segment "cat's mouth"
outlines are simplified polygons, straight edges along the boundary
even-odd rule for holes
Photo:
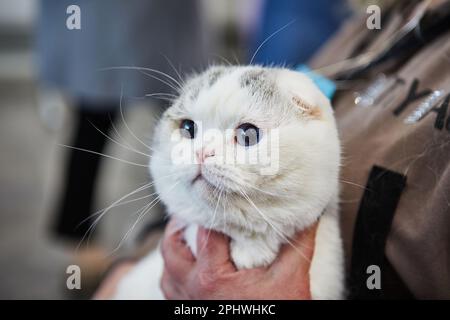
[[[219,194],[227,194],[227,200],[230,201],[235,198],[240,198],[241,196],[240,192],[237,191],[229,186],[226,179],[222,176],[218,176],[213,173],[209,172],[204,172],[203,170],[199,170],[195,177],[191,181],[190,186],[205,199],[209,202],[216,204],[215,200],[216,201]],[[218,192],[216,191],[221,190]]]
[[[200,172],[194,177],[196,178],[192,179],[191,185],[202,182],[206,184],[206,186],[210,187],[211,188],[216,188],[217,186],[212,183]]]
[[[199,172],[193,179],[192,178],[191,185],[199,184],[197,183],[203,183],[207,187],[213,189],[217,189],[218,187],[217,185],[213,183],[200,171]]]
[[[198,181],[204,177],[202,175],[201,172],[196,175],[196,176],[191,182],[192,186],[194,184]]]

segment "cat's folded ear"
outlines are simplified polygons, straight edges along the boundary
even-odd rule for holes
[[[320,120],[322,119],[322,110],[317,106],[308,103],[302,99],[298,96],[294,94],[291,98],[291,101],[294,105],[299,111],[301,116],[307,119]]]
[[[327,117],[326,115],[331,109],[330,103],[328,99],[308,77],[301,73],[296,71],[285,69],[281,69],[277,71],[276,81],[279,88],[283,95],[294,108],[299,111],[300,117],[311,120],[323,120]]]

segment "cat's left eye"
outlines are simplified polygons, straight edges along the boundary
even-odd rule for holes
[[[235,138],[237,143],[241,145],[246,147],[254,145],[258,143],[260,139],[260,129],[254,125],[250,123],[246,123],[239,125],[236,129],[236,134]]]
[[[197,127],[196,123],[192,120],[188,119],[183,119],[180,124],[181,135],[186,138],[189,139],[194,139],[197,131]]]

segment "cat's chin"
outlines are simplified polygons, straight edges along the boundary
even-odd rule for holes
[[[207,207],[209,211],[213,212],[219,200],[219,197],[223,197],[223,191],[210,183],[202,177],[198,177],[188,186],[187,193],[191,195],[188,205],[192,207],[196,205],[192,201],[192,195],[195,199],[199,206],[197,212],[203,211]]]
[[[203,176],[204,175],[198,174],[193,180],[191,184],[194,187],[199,188],[203,190],[209,191],[211,190],[218,189],[218,187],[214,185]]]
[[[211,183],[206,179],[202,176],[198,176],[192,181],[191,186],[191,191],[194,192],[201,198],[208,203],[216,202],[218,200],[219,188]]]
[[[221,184],[219,185],[210,181],[210,180],[203,175],[200,175],[193,179],[190,186],[191,192],[194,192],[208,204],[213,205],[212,210],[216,206],[218,199],[226,194],[228,201],[232,201],[232,199],[238,194],[232,190],[228,187]]]

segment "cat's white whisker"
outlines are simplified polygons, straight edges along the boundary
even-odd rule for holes
[[[137,149],[132,147],[128,140],[123,137],[119,132],[117,128],[112,120],[110,116],[109,117],[111,124],[111,126],[118,138],[122,140],[123,142],[122,144],[130,148],[134,151],[140,153],[141,153],[141,151]],[[148,156],[149,158],[158,157],[157,153],[149,154],[142,152],[142,154]],[[152,119],[152,121],[157,120],[159,119]],[[152,116],[155,118],[156,118],[156,116]],[[153,151],[155,150],[151,150],[149,151]]]
[[[241,193],[247,200],[256,210],[261,216],[278,235],[279,236],[287,243],[293,247],[301,256],[309,262],[311,262],[309,258],[304,255],[292,242],[271,222],[270,221],[261,211],[247,195],[244,190],[240,190]],[[306,248],[310,249],[310,248],[300,243],[298,244]]]
[[[176,92],[178,92],[179,88],[176,87],[171,83],[167,81],[149,73],[142,70],[139,70],[137,71],[149,77],[159,81],[166,85]]]
[[[180,87],[184,85],[184,81],[180,73],[175,67],[170,59],[165,54],[161,53],[162,55],[166,60],[171,67],[174,71],[180,81]]]
[[[144,96],[149,98],[151,97],[162,100],[170,102],[174,102],[172,101],[176,100],[177,96],[173,94],[165,93],[153,93],[151,94],[147,94]]]
[[[269,40],[282,31],[291,25],[296,21],[296,18],[277,30],[267,37],[257,48],[251,58],[249,64],[251,65],[254,59],[259,51]]]
[[[133,137],[139,142],[147,148],[152,151],[154,151],[151,147],[138,138],[130,128],[126,122],[125,119],[123,112],[122,104],[123,94],[123,84],[121,88],[119,107],[119,110],[122,121],[126,128]]]
[[[364,190],[366,190],[371,191],[366,187],[365,186],[349,181],[345,181],[347,180],[340,179],[339,181],[343,183],[358,187]]]
[[[136,211],[134,214],[138,214],[138,218],[136,220],[133,224],[131,228],[129,228],[125,234],[120,240],[117,246],[110,252],[109,256],[111,256],[116,252],[119,250],[123,243],[128,237],[132,230],[140,219],[142,215],[142,213],[146,211],[154,202],[154,201],[159,202],[159,196],[158,196],[149,203],[148,203]]]
[[[138,217],[131,227],[128,230],[122,238],[117,246],[112,252],[111,254],[115,253],[118,249],[119,250],[123,243],[133,231],[138,223],[143,219],[150,210],[160,202],[162,196],[158,196],[150,202],[138,216]],[[176,182],[167,192],[168,193],[174,189],[179,183],[180,182]]]
[[[224,195],[225,197],[224,201],[222,201],[222,205],[223,209],[222,212],[222,216],[224,227],[224,229],[227,229],[227,218],[225,213],[226,209],[226,204],[228,200],[228,195],[225,191]]]
[[[94,221],[90,226],[80,241],[79,245],[77,247],[77,251],[81,245],[88,234],[90,234],[93,229],[98,223],[105,214],[118,203],[123,200],[130,196],[150,187],[151,183],[148,183],[143,186],[138,188],[124,196],[114,202],[105,209]]]
[[[131,148],[133,148],[132,147],[128,141],[120,134],[115,125],[109,114],[109,118],[111,125],[111,126],[118,138],[122,140],[125,145]]]
[[[181,88],[182,84],[174,78],[171,76],[161,71],[155,69],[142,67],[130,66],[118,66],[116,67],[108,67],[99,69],[99,71],[118,70],[138,70],[152,72],[164,76],[172,81]]]
[[[137,201],[142,200],[155,195],[158,192],[155,192],[144,196],[129,200],[119,203],[113,206],[111,209],[114,208],[127,204],[132,203]],[[82,220],[77,226],[77,228],[84,223],[93,218],[97,216],[102,213],[105,209],[106,208],[103,208],[90,215],[90,216]],[[148,186],[151,187],[151,186],[152,185]]]
[[[94,151],[82,148],[80,148],[63,144],[59,144],[59,143],[56,145],[60,146],[76,150],[94,154],[97,155],[111,159],[116,160],[123,163],[141,167],[148,167],[148,165],[146,164],[142,164],[126,160],[115,157],[109,155]]]
[[[178,96],[174,94],[161,92],[157,92],[157,93],[146,94],[145,96],[148,97],[159,96],[157,95],[165,96],[169,96],[173,98],[177,98]]]
[[[293,198],[287,195],[274,193],[264,190],[263,190],[248,183],[243,180],[241,180],[237,181],[237,183],[244,187],[247,187],[258,191],[264,194],[269,195],[275,197],[280,197]],[[234,179],[237,180],[239,179],[235,177]]]
[[[104,136],[111,141],[124,148],[127,150],[131,151],[144,156],[151,157],[151,155],[137,150],[131,147],[127,146],[112,138],[108,135],[99,129],[90,121],[88,122],[100,133]]]
[[[233,66],[233,65],[228,59],[217,53],[213,53],[212,56],[214,56],[220,59],[224,62],[229,66]]]
[[[211,231],[211,230],[214,225],[215,220],[217,211],[221,198],[223,192],[223,188],[216,188],[215,191],[218,189],[219,189],[219,193],[216,205],[214,211],[212,220],[210,225],[208,229],[209,230],[207,235],[207,239],[204,245],[206,244],[206,243],[209,239]],[[202,250],[204,249],[204,246],[203,245]]]
[[[236,65],[241,65],[241,62],[240,62],[238,57],[236,53],[236,51],[235,53],[233,50],[232,55],[236,63]]]
[[[122,200],[124,200],[129,197],[135,194],[151,187],[158,181],[163,179],[169,177],[176,175],[175,173],[171,173],[173,174],[166,175],[154,180],[153,181],[142,186],[128,193],[117,200],[105,208],[101,210],[100,214],[96,213],[93,214],[95,215],[99,215],[90,226],[80,241],[77,247],[77,251],[81,245],[86,237],[87,236],[91,234],[93,230],[99,222],[108,212],[110,210],[120,204]],[[86,219],[85,220],[92,218],[93,218],[92,215]],[[150,194],[153,195],[157,193],[155,193]]]

